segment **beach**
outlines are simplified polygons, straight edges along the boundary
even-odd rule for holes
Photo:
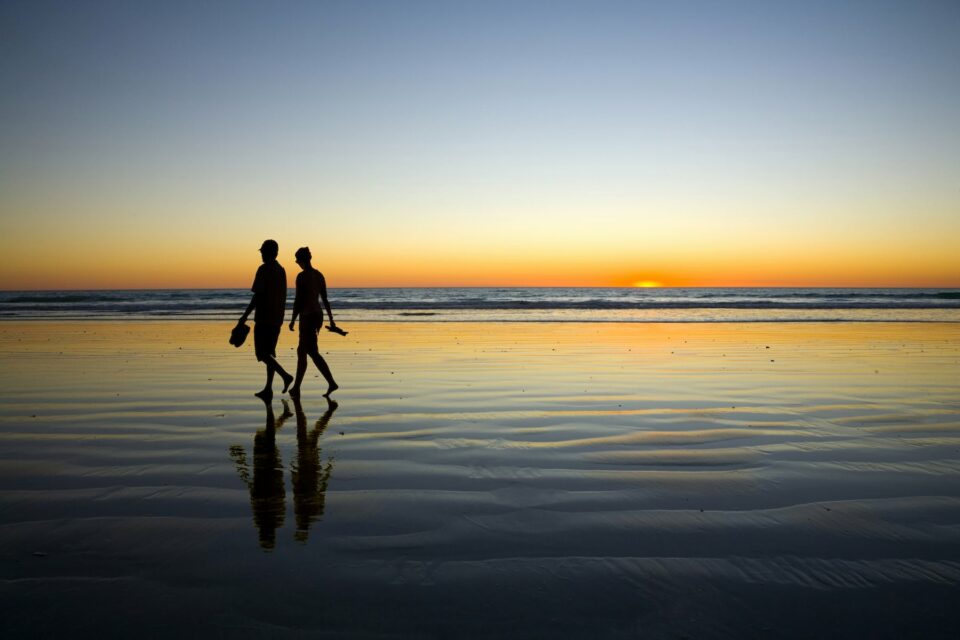
[[[345,338],[321,331],[321,348],[341,386],[330,406],[315,370],[309,369],[299,404],[279,392],[268,406],[252,395],[264,382],[250,342],[238,350],[228,344],[230,321],[55,321],[0,321],[0,609],[8,637],[400,637],[641,637],[660,638],[957,637],[960,622],[960,323],[844,322],[638,323],[352,322]],[[284,328],[277,355],[293,371],[295,335]]]

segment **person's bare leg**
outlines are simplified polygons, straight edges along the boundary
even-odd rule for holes
[[[293,385],[290,389],[290,396],[299,396],[301,384],[304,377],[307,365],[306,354],[302,349],[298,347],[297,352],[297,363],[296,376]]]
[[[273,397],[272,385],[274,374],[274,369],[271,365],[270,358],[263,360],[266,367],[266,378],[265,387],[261,390],[255,393],[254,395],[264,400],[268,400]]]
[[[282,392],[286,393],[290,385],[294,380],[294,376],[290,375],[280,364],[275,361],[276,366],[278,374],[280,375],[284,383],[283,387]]]
[[[294,377],[287,372],[276,360],[273,356],[269,360],[269,361],[276,372],[280,376],[284,383],[282,392],[286,393]]]
[[[267,369],[267,375],[264,389],[254,395],[261,397],[272,397],[272,384],[275,373],[279,374],[284,383],[282,392],[286,392],[294,378],[284,370],[282,366],[272,356],[268,356],[264,361]]]
[[[334,380],[329,367],[323,358],[319,353],[319,351],[316,351],[310,354],[311,358],[318,369],[328,383],[328,389],[324,396],[327,397],[340,387]]]

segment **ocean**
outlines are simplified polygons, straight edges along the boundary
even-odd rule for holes
[[[330,288],[329,296],[337,322],[362,321],[413,322],[419,321],[474,322],[792,322],[815,321],[848,322],[960,322],[960,289],[852,288],[400,288]],[[166,319],[228,320],[239,317],[249,300],[250,292],[244,289],[167,289],[157,290],[51,291],[20,291],[0,292],[0,319],[152,320]]]

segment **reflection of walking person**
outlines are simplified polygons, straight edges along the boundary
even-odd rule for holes
[[[249,489],[254,522],[258,530],[260,546],[264,549],[273,549],[276,541],[276,530],[283,525],[285,517],[285,494],[282,464],[276,442],[275,433],[292,414],[285,400],[283,402],[284,411],[279,418],[275,418],[271,403],[265,400],[266,410],[266,423],[264,428],[255,434],[253,448],[253,462],[252,477],[244,448],[240,445],[230,446],[230,454],[240,476]]]
[[[267,372],[265,388],[255,394],[265,400],[272,397],[272,384],[275,371],[284,381],[283,391],[286,392],[293,379],[276,360],[275,350],[283,322],[286,298],[286,274],[282,266],[277,262],[278,246],[276,242],[268,239],[264,241],[260,249],[263,264],[258,268],[252,287],[253,297],[240,319],[240,324],[245,322],[251,311],[254,311],[254,341],[257,360],[265,364]]]
[[[328,396],[339,387],[334,380],[328,365],[318,350],[317,335],[323,324],[323,309],[320,304],[321,299],[329,318],[329,325],[332,330],[336,329],[327,295],[325,280],[321,272],[314,268],[311,263],[311,253],[308,247],[301,247],[295,254],[296,261],[302,270],[298,275],[296,281],[296,293],[292,318],[288,328],[293,332],[296,319],[300,316],[297,369],[294,383],[290,390],[291,396],[298,396],[307,365],[306,358],[308,354],[329,385],[324,396]]]
[[[297,440],[298,446],[296,459],[291,463],[291,478],[296,526],[294,537],[298,542],[306,542],[310,525],[323,516],[325,505],[325,495],[333,467],[333,456],[329,457],[325,465],[321,465],[321,449],[319,441],[339,404],[327,397],[327,410],[317,421],[311,431],[307,431],[307,418],[301,405],[299,396],[292,395],[297,425]]]

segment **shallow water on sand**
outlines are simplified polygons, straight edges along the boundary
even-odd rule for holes
[[[960,387],[960,324],[430,324],[356,323],[346,338],[323,332],[321,345],[341,386],[330,406],[312,369],[299,404],[278,393],[268,406],[251,395],[264,381],[249,344],[238,350],[225,343],[231,326],[204,322],[2,322],[0,326],[0,612],[14,636],[229,635],[233,636],[370,635],[569,637],[956,637],[960,624]],[[284,332],[278,352],[283,365],[293,368],[292,334]]]

